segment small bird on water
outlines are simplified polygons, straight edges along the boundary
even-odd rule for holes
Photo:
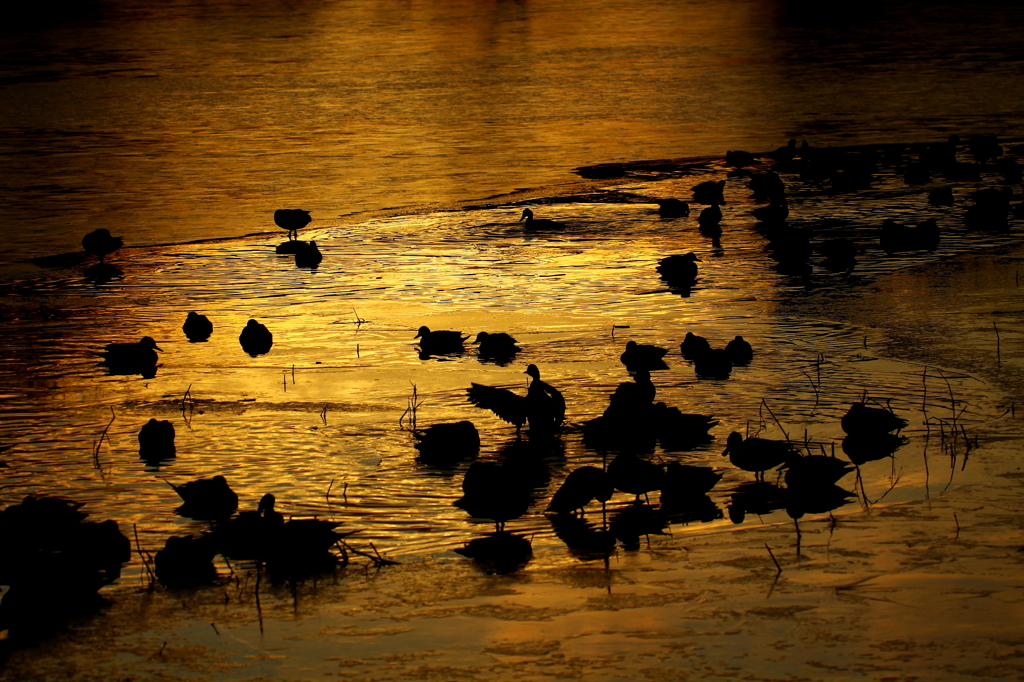
[[[422,356],[453,354],[463,353],[465,349],[463,344],[470,336],[463,335],[461,331],[442,330],[432,331],[426,326],[421,326],[414,337],[420,339],[419,343]]]
[[[524,228],[527,231],[553,229],[563,229],[567,226],[563,223],[549,219],[535,219],[531,209],[525,207],[519,221],[526,220]]]
[[[207,316],[192,311],[189,312],[183,325],[182,329],[187,338],[192,342],[198,342],[205,341],[212,335],[213,327],[212,323]]]
[[[254,357],[268,353],[273,345],[273,336],[266,326],[258,322],[254,319],[249,319],[245,328],[240,333],[239,340],[240,344],[245,352]]]
[[[107,344],[103,354],[105,363],[113,374],[154,374],[158,360],[157,350],[161,350],[152,337],[146,336],[135,343],[115,343]]]
[[[101,228],[87,234],[83,237],[82,242],[83,249],[87,252],[98,257],[102,264],[105,257],[123,247],[123,239],[120,237],[113,237],[107,229]]]

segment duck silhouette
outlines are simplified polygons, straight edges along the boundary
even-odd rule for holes
[[[181,329],[190,342],[200,342],[205,341],[212,335],[213,327],[212,323],[207,316],[192,311],[187,314],[186,319]]]
[[[303,245],[296,249],[294,256],[296,267],[305,268],[316,269],[322,261],[323,257],[314,240],[309,242],[295,242]]]
[[[474,518],[485,518],[494,521],[496,531],[502,531],[506,522],[520,517],[525,514],[532,502],[532,486],[529,479],[520,468],[505,464],[478,461],[471,464],[467,470],[462,483],[463,496],[452,504],[462,509]]]
[[[102,354],[111,374],[140,374],[144,377],[149,378],[155,376],[158,359],[156,351],[161,350],[152,337],[146,336],[134,343],[112,343],[106,345]]]
[[[106,256],[119,250],[123,245],[123,239],[120,237],[113,237],[107,229],[100,228],[85,235],[82,240],[82,246],[85,251],[90,254],[98,257],[101,264],[103,263]]]
[[[520,437],[522,425],[528,424],[531,436],[538,435],[551,435],[560,427],[565,417],[565,401],[560,391],[549,384],[541,380],[539,370],[536,365],[530,364],[524,372],[532,378],[525,396],[521,396],[507,389],[473,383],[467,392],[469,402],[478,407],[490,410],[501,419],[516,426],[516,435]]]
[[[707,432],[719,423],[712,415],[708,415],[693,413],[683,413],[675,406],[669,407],[663,402],[659,402],[653,405],[653,427],[655,434],[663,449],[667,452],[685,450],[692,450],[695,446],[711,442],[714,438]]]
[[[604,504],[613,496],[614,488],[607,473],[600,468],[593,466],[582,466],[570,472],[552,498],[546,510],[558,514],[569,514],[578,511],[582,514],[584,506],[596,499]]]
[[[274,214],[274,221],[277,226],[287,231],[288,238],[297,240],[297,230],[311,223],[311,218],[309,212],[301,209],[277,209]]]
[[[904,429],[908,424],[907,420],[897,416],[890,410],[882,407],[869,407],[863,402],[854,402],[841,420],[841,425],[845,433],[852,436],[877,436]]]
[[[843,477],[854,469],[853,465],[837,458],[824,455],[810,455],[802,456],[796,455],[791,457],[784,463],[784,480],[788,488],[820,488],[835,484]]]
[[[718,227],[722,220],[723,214],[718,204],[704,208],[698,216],[698,223],[702,231]]]
[[[722,380],[726,379],[730,376],[733,365],[730,355],[724,348],[717,348],[709,351],[694,358],[694,369],[698,378],[708,378]]]
[[[690,287],[695,283],[698,273],[697,262],[703,262],[692,251],[684,255],[672,255],[661,259],[658,263],[656,269],[662,279],[671,286]]]
[[[617,455],[608,465],[608,475],[615,489],[625,493],[635,495],[638,502],[641,496],[653,491],[660,490],[664,482],[665,472],[661,466],[651,461],[631,453],[624,452]]]
[[[158,551],[154,558],[154,571],[157,578],[165,587],[176,588],[190,588],[213,583],[217,577],[217,572],[213,564],[213,560],[216,550],[213,539],[209,534],[197,537],[189,536],[171,536],[166,540],[164,548]]]
[[[731,463],[738,468],[755,473],[755,480],[764,480],[764,472],[779,466],[796,456],[793,446],[787,441],[779,441],[752,437],[744,438],[739,432],[732,432],[727,439],[727,446],[722,455],[729,455]]]
[[[218,552],[231,559],[265,559],[273,538],[280,530],[285,522],[282,514],[275,510],[276,498],[272,493],[266,493],[261,498],[255,510],[243,511],[233,518],[217,526],[214,532]]]
[[[700,183],[692,188],[693,194],[693,201],[699,203],[717,205],[725,203],[723,192],[725,184],[725,180],[719,181],[705,181]]]
[[[771,198],[770,202],[767,206],[757,207],[751,211],[752,215],[760,222],[767,224],[775,224],[785,222],[789,216],[789,209],[787,199],[783,196],[776,196]]]
[[[175,430],[170,421],[151,418],[140,430],[137,436],[139,444],[139,454],[142,459],[151,462],[157,462],[175,457],[176,451],[175,442]]]
[[[826,258],[820,265],[833,272],[848,272],[853,270],[857,263],[857,247],[854,242],[846,238],[837,238],[824,241],[818,246],[818,250]]]
[[[413,436],[417,441],[415,446],[419,453],[418,459],[425,464],[433,466],[444,467],[454,466],[458,461],[474,458],[480,451],[480,438],[477,429],[470,421],[463,420],[458,422],[433,424],[425,429],[414,431]]]
[[[692,360],[712,350],[711,346],[708,340],[704,337],[696,335],[691,332],[687,332],[682,343],[680,345],[681,354],[686,358]]]
[[[535,219],[531,209],[525,207],[519,221],[525,220],[524,229],[528,231],[559,229],[567,228],[566,224],[549,219]]]
[[[421,326],[414,337],[420,339],[419,344],[421,350],[420,357],[426,359],[433,355],[456,355],[465,352],[464,343],[469,337],[460,331],[442,330],[432,331],[426,326]]]
[[[755,155],[749,152],[740,150],[733,151],[727,151],[725,157],[726,164],[734,167],[735,168],[741,168],[754,164],[756,160]]]
[[[747,365],[752,361],[753,355],[753,350],[749,342],[745,341],[742,336],[738,335],[726,345],[725,350],[729,358],[733,365]]]
[[[675,198],[669,198],[667,199],[655,200],[659,207],[658,211],[660,216],[665,219],[672,219],[682,217],[686,217],[690,215],[690,208],[689,203]]]
[[[198,519],[207,519],[214,520],[229,518],[238,508],[238,496],[230,487],[223,475],[216,475],[211,478],[201,478],[178,486],[165,480],[175,491],[184,502],[177,510],[180,515]]]
[[[484,331],[478,333],[476,339],[471,343],[479,345],[478,355],[481,361],[491,361],[501,365],[506,364],[514,359],[515,355],[522,350],[517,344],[517,340],[506,332],[490,333]]]
[[[239,342],[244,351],[252,357],[256,357],[268,353],[273,345],[273,336],[267,327],[254,319],[249,319],[239,336]]]
[[[629,340],[626,344],[625,350],[620,356],[620,361],[630,371],[644,370],[652,371],[669,368],[662,358],[668,353],[667,349],[648,344],[640,344],[633,340]]]

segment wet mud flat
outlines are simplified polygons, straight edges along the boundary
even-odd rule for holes
[[[259,604],[243,576],[223,587],[190,592],[121,590],[110,609],[66,636],[12,654],[1,674],[4,679],[283,679],[590,679],[1018,679],[1024,636],[1022,621],[1024,542],[1024,474],[1020,462],[1022,435],[1018,407],[1024,403],[1018,273],[1024,250],[1010,248],[965,255],[884,275],[856,296],[802,301],[800,315],[841,321],[870,337],[869,349],[949,373],[968,372],[989,382],[990,399],[1007,410],[1000,416],[970,427],[975,443],[966,462],[961,448],[952,462],[937,438],[929,458],[934,479],[922,499],[841,509],[834,517],[808,515],[796,525],[789,519],[724,531],[649,536],[638,551],[617,551],[607,562],[538,561],[511,575],[487,575],[468,562],[435,557],[378,570],[351,566],[336,577],[262,592]],[[977,472],[969,484],[946,487],[951,469],[967,466]]]

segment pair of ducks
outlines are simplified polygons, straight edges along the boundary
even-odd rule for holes
[[[245,352],[254,357],[268,353],[273,345],[273,335],[266,326],[254,319],[249,319],[238,338],[239,342]],[[193,311],[189,313],[182,328],[184,333],[191,342],[201,342],[206,340],[212,335],[213,325],[207,316],[198,314]]]
[[[444,330],[431,330],[426,326],[421,326],[414,337],[420,339],[419,344],[421,351],[420,355],[425,359],[433,355],[456,355],[465,352],[464,343],[470,338],[460,331]],[[506,362],[512,359],[521,350],[515,338],[504,332],[493,333],[485,332],[479,332],[476,338],[472,343],[479,345],[479,356],[484,359],[492,359],[498,362]]]

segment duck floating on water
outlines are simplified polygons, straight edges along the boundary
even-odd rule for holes
[[[90,254],[98,257],[101,264],[103,263],[106,256],[119,250],[123,245],[123,239],[120,237],[113,237],[107,229],[100,228],[85,235],[82,240],[82,246],[85,251]]]
[[[695,283],[698,273],[697,262],[703,262],[693,251],[683,255],[671,255],[661,259],[658,264],[656,269],[662,279],[671,286],[682,287],[690,287]]]
[[[559,229],[563,229],[568,226],[563,223],[549,219],[535,219],[533,212],[530,208],[525,208],[523,211],[519,221],[525,220],[524,230],[529,231]]]
[[[421,351],[421,357],[428,357],[432,355],[443,355],[460,354],[464,352],[464,343],[469,337],[460,331],[442,330],[432,331],[426,326],[421,326],[414,337],[420,339],[419,344]]]
[[[686,217],[690,215],[690,203],[674,198],[655,200],[659,207],[658,211],[660,216],[665,219],[672,219],[682,217]]]
[[[668,353],[668,349],[663,348],[649,344],[640,344],[633,340],[629,340],[626,344],[625,350],[620,356],[620,361],[630,371],[644,370],[651,371],[669,369],[663,358]]]
[[[190,342],[200,342],[205,341],[212,335],[213,325],[207,316],[192,311],[187,314],[186,319],[181,329]]]
[[[869,407],[863,402],[854,402],[841,420],[841,425],[845,433],[852,436],[878,436],[903,429],[908,425],[908,421],[896,415],[891,410],[881,407]]]
[[[750,344],[738,334],[733,340],[729,341],[725,348],[726,353],[733,365],[747,365],[753,360],[753,350]]]
[[[478,355],[481,361],[491,361],[500,365],[509,363],[521,349],[517,344],[516,339],[507,333],[503,332],[491,333],[484,331],[478,333],[476,339],[471,343],[479,345]]]
[[[268,353],[273,345],[273,335],[266,326],[253,319],[249,319],[239,336],[239,342],[244,351],[252,357],[256,357]]]
[[[295,242],[302,245],[295,250],[294,258],[296,267],[305,268],[316,269],[322,261],[323,257],[314,240],[309,242]]]
[[[201,478],[178,486],[165,480],[175,491],[184,502],[176,511],[183,516],[198,519],[225,519],[229,517],[238,509],[238,496],[230,487],[223,475],[216,475],[211,478]]]
[[[297,231],[311,222],[310,212],[300,209],[277,209],[274,214],[274,221],[277,226],[286,230],[289,239],[297,240]]]
[[[442,467],[453,466],[459,461],[473,458],[479,453],[480,439],[478,431],[472,422],[465,420],[457,422],[433,424],[425,429],[414,431],[413,435],[417,442],[415,446],[419,453],[418,459],[425,464]]]
[[[112,343],[106,345],[103,353],[104,361],[112,374],[139,374],[146,378],[151,378],[155,376],[158,359],[157,351],[163,351],[152,337],[146,336],[134,343]]]
[[[175,430],[170,421],[151,418],[140,430],[137,436],[139,444],[139,452],[140,458],[148,462],[153,463],[172,458],[176,456],[175,437]]]
[[[532,378],[525,396],[519,395],[507,389],[473,383],[467,392],[469,402],[478,407],[490,410],[501,419],[516,426],[516,435],[520,437],[522,425],[528,424],[531,436],[552,434],[560,427],[565,417],[566,402],[560,391],[549,384],[541,380],[539,370],[536,365],[530,364],[524,372]]]
[[[725,185],[725,180],[719,181],[705,181],[700,183],[692,188],[694,202],[713,205],[719,205],[725,203],[723,192]]]

